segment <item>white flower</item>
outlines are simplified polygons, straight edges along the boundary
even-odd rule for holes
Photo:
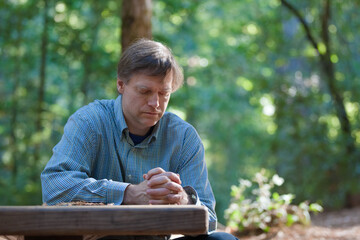
[[[270,199],[266,197],[262,196],[258,198],[258,202],[259,202],[261,208],[265,210],[266,209],[268,209],[271,203]]]
[[[267,179],[264,175],[264,171],[262,171],[255,174],[255,176],[254,181],[258,183],[259,184],[266,182],[267,182]]]
[[[239,181],[241,186],[250,187],[252,186],[250,185],[252,185],[250,181],[245,179],[240,179]]]
[[[284,179],[280,177],[276,174],[272,177],[272,181],[275,185],[280,186],[284,183]]]
[[[290,204],[293,199],[294,199],[294,195],[292,194],[283,194],[285,195],[281,195],[281,197],[285,202],[285,204]]]

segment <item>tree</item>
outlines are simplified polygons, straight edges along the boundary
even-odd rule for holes
[[[119,0],[97,1],[62,0],[48,3],[48,27],[44,28],[45,1],[0,1],[0,186],[1,204],[41,204],[41,188],[38,176],[51,155],[51,150],[61,138],[66,121],[75,110],[93,100],[116,97],[116,66],[121,50],[120,41],[124,40],[122,50],[131,42],[140,37],[153,38],[170,46],[184,70],[185,86],[172,95],[168,110],[173,111],[195,126],[204,143],[210,178],[217,201],[217,212],[220,219],[228,205],[230,188],[240,178],[249,178],[263,167],[284,177],[287,183],[281,191],[295,192],[297,200],[321,200],[325,206],[342,206],[345,190],[357,191],[360,171],[359,155],[360,141],[360,68],[358,47],[360,43],[358,10],[360,1],[290,1],[300,17],[278,0],[180,1],[165,0],[151,1]],[[34,164],[34,151],[40,142],[38,163]],[[46,45],[44,35],[46,28],[48,37]],[[352,154],[352,143],[356,149]]]
[[[356,177],[356,173],[354,176],[354,170],[359,157],[356,150],[355,141],[352,135],[352,129],[349,117],[346,111],[343,97],[340,89],[337,85],[335,76],[336,68],[334,62],[332,60],[333,52],[331,38],[329,34],[329,27],[332,15],[331,11],[333,7],[330,0],[324,0],[322,5],[320,39],[321,40],[317,40],[309,25],[298,9],[296,7],[286,0],[281,0],[282,5],[295,15],[303,28],[308,41],[316,52],[319,58],[319,63],[323,73],[323,77],[322,79],[326,85],[330,94],[337,117],[340,123],[346,156],[339,161],[331,172],[333,181],[337,184],[337,188],[345,188],[347,193],[354,191],[351,182]]]
[[[49,21],[48,16],[48,12],[49,4],[46,0],[42,2],[44,2],[43,17],[43,30],[41,40],[41,47],[40,45],[41,56],[39,72],[38,98],[37,105],[36,113],[35,128],[36,133],[40,135],[42,128],[42,114],[44,110],[45,93],[46,67],[47,62],[46,60],[47,56],[48,38],[48,23]],[[39,160],[40,148],[40,143],[35,141],[34,152],[34,166],[38,165]]]
[[[126,49],[134,40],[141,38],[145,38],[152,39],[152,27],[151,23],[152,11],[152,0],[135,0],[129,1],[123,0],[122,8],[122,12],[121,41],[122,50]]]

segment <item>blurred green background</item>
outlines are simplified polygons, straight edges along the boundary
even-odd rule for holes
[[[229,203],[231,185],[238,184],[238,178],[250,178],[263,167],[285,178],[285,184],[280,191],[294,193],[298,202],[305,200],[318,201],[328,208],[340,208],[349,205],[349,197],[359,194],[360,160],[360,34],[359,1],[324,0],[320,1],[269,0],[177,1],[153,0],[152,5],[152,29],[153,39],[163,42],[171,48],[184,70],[185,84],[172,98],[168,110],[174,112],[195,126],[204,142],[210,178],[217,201],[216,209],[220,221],[224,223],[223,214]],[[42,0],[1,0],[0,5],[0,205],[26,205],[41,204],[40,173],[51,156],[54,145],[59,141],[68,117],[80,107],[96,99],[116,98],[116,69],[121,50],[121,15],[122,1],[72,0]]]

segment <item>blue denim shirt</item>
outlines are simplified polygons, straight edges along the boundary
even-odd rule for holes
[[[215,201],[209,181],[204,155],[204,149],[200,137],[192,126],[174,114],[166,112],[154,128],[151,134],[142,142],[135,146],[129,135],[128,129],[123,115],[120,95],[116,100],[98,100],[81,108],[70,117],[64,129],[64,133],[59,143],[54,147],[52,156],[41,175],[43,197],[43,201],[49,205],[53,205],[61,202],[80,201],[122,204],[125,189],[130,184],[137,184],[143,181],[143,174],[156,167],[179,174],[184,188],[195,190],[197,197],[197,204],[207,206],[209,214],[209,231],[215,230],[216,226]]]

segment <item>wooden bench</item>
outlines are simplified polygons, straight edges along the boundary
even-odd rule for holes
[[[26,239],[60,239],[59,236],[63,239],[82,239],[82,235],[164,235],[177,234],[192,235],[203,234],[208,231],[208,213],[206,208],[202,206],[187,205],[183,206],[175,205],[162,205],[158,206],[150,205],[114,206],[104,205],[106,206],[0,206],[0,235],[24,235]]]

